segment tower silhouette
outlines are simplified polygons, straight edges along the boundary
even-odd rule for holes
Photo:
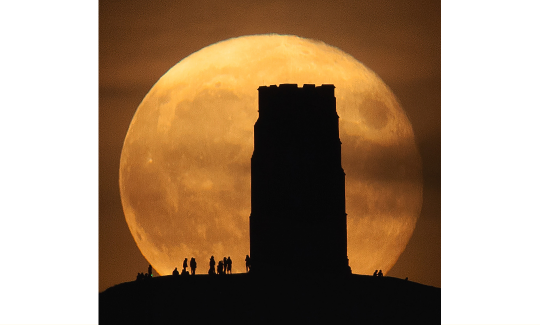
[[[341,165],[341,146],[334,85],[304,85],[301,89],[294,83],[259,87],[259,117],[254,127],[254,150],[251,162],[251,194],[250,237],[252,273],[308,273],[343,274],[348,272],[346,216],[345,207],[345,175]]]

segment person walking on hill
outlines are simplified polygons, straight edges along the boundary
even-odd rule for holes
[[[230,257],[230,255],[227,259],[227,272],[228,274],[232,274],[232,261]]]
[[[215,263],[214,256],[211,256],[210,261],[210,268],[208,272],[211,276],[212,275],[216,274],[215,267]]]
[[[246,265],[246,273],[249,273],[251,265],[249,254],[248,256],[247,254],[245,259]]]
[[[219,275],[223,275],[224,273],[224,268],[223,261],[220,260],[218,264],[217,271]]]
[[[194,257],[192,257],[190,261],[191,274],[194,275],[195,275],[197,264]]]

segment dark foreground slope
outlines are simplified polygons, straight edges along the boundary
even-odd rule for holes
[[[232,275],[163,276],[143,281],[124,283],[110,288],[99,294],[99,324],[154,324],[207,323],[214,322],[222,324],[241,322],[249,324],[292,323],[306,324],[311,323],[328,324],[332,323],[345,324],[440,324],[441,298],[441,289],[395,278],[352,275],[343,278],[317,277],[257,277],[251,274],[236,274]]]

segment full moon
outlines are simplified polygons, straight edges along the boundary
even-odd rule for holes
[[[207,273],[209,260],[212,255],[218,260],[230,256],[233,262],[233,272],[245,272],[244,258],[250,251],[249,224],[250,209],[250,160],[253,150],[253,128],[258,116],[258,87],[263,85],[296,84],[334,84],[342,149],[342,165],[346,175],[346,202],[349,263],[354,274],[372,274],[375,269],[390,270],[405,248],[414,230],[422,205],[422,167],[411,124],[393,93],[377,75],[347,53],[319,41],[294,36],[270,34],[238,37],[210,45],[181,60],[159,79],[142,101],[133,118],[126,136],[121,154],[119,183],[125,218],[136,243],[144,256],[160,275],[170,274],[175,267],[181,268],[184,259],[194,257],[198,263],[197,273]],[[319,261],[305,261],[309,269],[325,262],[323,255]]]

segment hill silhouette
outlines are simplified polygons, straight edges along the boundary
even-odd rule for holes
[[[179,275],[175,268],[175,276],[152,277],[118,285],[100,293],[100,324],[111,324],[229,323],[268,324],[394,324],[398,323],[431,324],[440,322],[441,289],[390,277],[352,275],[347,254],[347,214],[345,210],[345,174],[341,162],[341,143],[333,84],[311,85],[282,84],[259,87],[259,117],[254,126],[254,149],[251,161],[250,274],[220,275]],[[310,269],[305,261],[320,261],[322,256],[325,261]],[[215,261],[212,256],[209,273],[215,273]],[[218,263],[218,273],[222,273],[224,264]],[[153,274],[150,266],[147,274]]]
[[[316,275],[258,276],[251,274],[234,274],[228,275],[161,276],[146,280],[123,283],[110,288],[99,294],[99,324],[143,324],[208,323],[212,322],[225,323],[242,322],[250,324],[299,323],[304,324],[399,324],[403,323],[420,324],[431,324],[440,323],[441,311],[441,289],[393,277],[377,277],[353,274],[341,277]]]

